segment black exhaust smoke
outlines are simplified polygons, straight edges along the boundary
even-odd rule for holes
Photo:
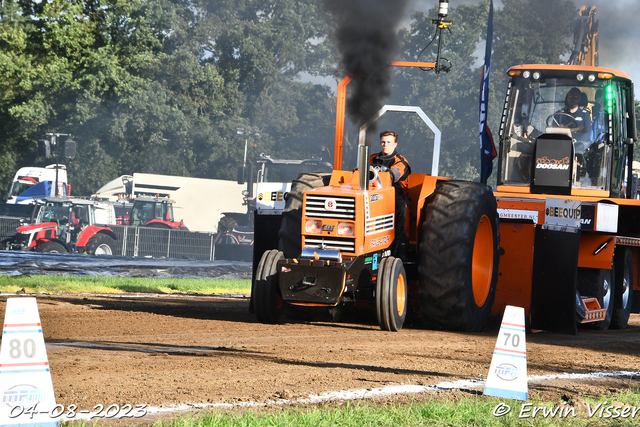
[[[383,102],[391,93],[390,83],[392,72],[389,62],[395,60],[399,47],[397,29],[404,15],[406,6],[409,0],[324,0],[328,10],[336,19],[338,24],[337,35],[337,44],[341,54],[342,66],[347,73],[352,75],[353,79],[349,86],[351,95],[347,100],[347,113],[351,121],[359,127],[367,121],[383,106]],[[371,130],[375,130],[374,125]]]

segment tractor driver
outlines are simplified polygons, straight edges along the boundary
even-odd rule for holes
[[[592,124],[590,112],[585,108],[579,105],[580,101],[583,96],[583,92],[575,86],[567,94],[565,100],[565,107],[554,114],[554,122],[563,127],[568,127],[571,131],[573,138],[579,141],[587,141],[591,140],[591,136]]]
[[[406,158],[397,153],[398,135],[389,129],[380,134],[381,153],[371,155],[370,160],[371,165],[381,165],[387,167],[390,173],[393,185],[395,189],[395,231],[396,237],[394,242],[395,256],[399,258],[405,258],[409,240],[406,233],[405,228],[406,217],[409,203],[408,194],[408,177],[411,172],[411,168]]]

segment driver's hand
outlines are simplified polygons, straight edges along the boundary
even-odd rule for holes
[[[577,127],[571,128],[570,129],[573,135],[575,133],[580,133],[584,131],[584,126],[582,125]]]

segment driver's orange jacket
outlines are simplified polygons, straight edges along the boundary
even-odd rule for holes
[[[408,198],[408,177],[411,172],[411,168],[406,158],[395,151],[391,154],[386,156],[381,153],[374,154],[370,156],[370,165],[382,165],[388,167],[392,180],[393,184],[397,191],[402,191]]]

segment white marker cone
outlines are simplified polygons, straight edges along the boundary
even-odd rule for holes
[[[488,395],[526,401],[528,397],[527,374],[524,309],[520,307],[506,306],[484,390],[484,395]]]
[[[58,419],[55,412],[56,402],[36,299],[26,297],[7,299],[2,341],[0,349],[0,426],[56,426]]]

